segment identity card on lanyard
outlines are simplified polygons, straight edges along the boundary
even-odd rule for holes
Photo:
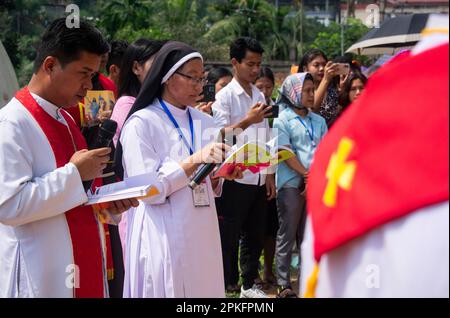
[[[189,109],[188,111],[189,121],[189,125],[191,136],[191,144],[188,142],[175,118],[173,116],[167,106],[161,98],[159,98],[159,103],[160,101],[161,106],[177,130],[180,137],[188,149],[191,156],[194,152],[195,144],[193,121]],[[203,182],[192,190],[193,201],[195,207],[203,207],[210,206],[210,203],[208,189],[205,179]]]

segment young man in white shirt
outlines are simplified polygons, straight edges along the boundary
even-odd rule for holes
[[[238,271],[237,258],[239,239],[241,233],[241,250],[240,263],[242,271],[243,283],[241,291],[241,298],[260,298],[267,297],[254,282],[258,275],[259,257],[263,243],[267,205],[267,201],[275,197],[275,183],[273,174],[260,173],[256,174],[246,171],[243,178],[238,181],[225,181],[222,196],[217,201],[217,207],[221,234],[226,288],[230,291],[237,291]],[[264,51],[260,44],[254,39],[247,37],[236,39],[230,46],[230,57],[234,72],[233,80],[216,95],[216,100],[213,106],[215,123],[221,127],[233,130],[238,146],[250,141],[267,142],[271,135],[267,117],[271,116],[271,107],[266,105],[264,96],[254,84],[261,67],[262,55]]]

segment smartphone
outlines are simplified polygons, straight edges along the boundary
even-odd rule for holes
[[[350,65],[347,63],[336,63],[337,67],[337,75],[348,75],[350,71]]]
[[[272,113],[272,115],[268,117],[265,118],[278,118],[279,112],[279,105],[272,105],[272,108],[270,112]],[[270,106],[266,105],[265,108]]]
[[[203,93],[202,91],[203,99],[200,101],[202,102],[206,102],[206,103],[215,101],[215,84],[207,84],[203,86]]]

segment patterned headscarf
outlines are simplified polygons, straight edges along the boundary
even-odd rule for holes
[[[276,101],[277,103],[282,102],[289,104],[294,107],[299,108],[305,108],[301,103],[302,94],[302,90],[305,78],[308,73],[305,72],[301,73],[296,73],[288,76],[284,81],[279,91],[279,96]]]

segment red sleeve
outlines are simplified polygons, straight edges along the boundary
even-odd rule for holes
[[[108,90],[113,91],[114,95],[117,101],[118,95],[117,97],[118,93],[117,88],[114,82],[102,74],[99,74],[99,81],[104,90]]]

